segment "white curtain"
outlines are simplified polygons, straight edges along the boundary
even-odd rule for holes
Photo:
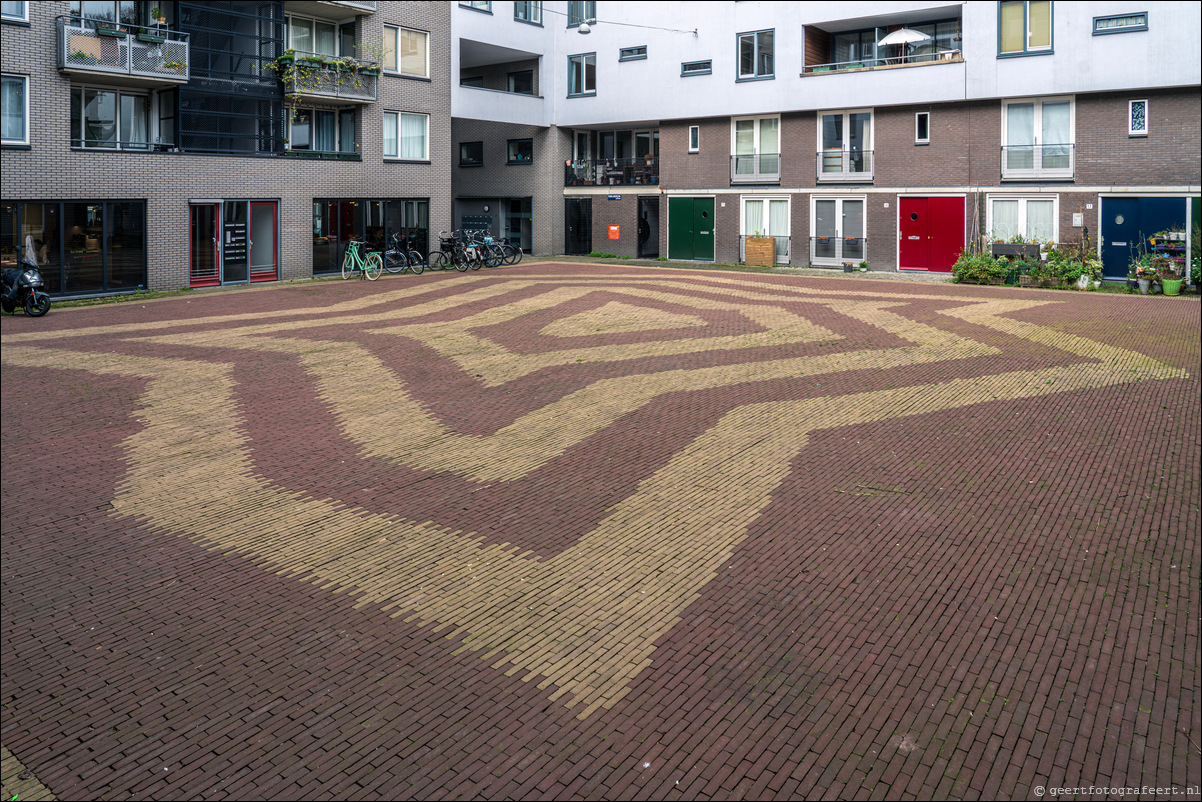
[[[1049,169],[1069,168],[1070,118],[1068,100],[1042,103],[1043,167]]]
[[[1034,166],[1033,157],[1034,131],[1034,105],[1030,103],[1012,103],[1006,106],[1007,120],[1006,158],[1008,169],[1030,169]]]
[[[746,200],[744,203],[744,228],[743,232],[745,236],[751,236],[764,235],[766,232],[764,227],[763,212],[763,200]]]
[[[2,107],[2,123],[3,139],[21,142],[26,139],[25,126],[25,99],[24,94],[25,86],[23,77],[16,77],[4,76],[0,98],[0,107]]]
[[[772,174],[779,172],[779,155],[780,151],[779,134],[779,119],[760,119],[760,139],[759,143],[760,165],[759,173]]]
[[[992,220],[990,234],[994,239],[1008,240],[1013,236],[1021,233],[1019,221],[1019,202],[1015,200],[994,200],[992,204]]]
[[[397,114],[393,113],[385,113],[383,120],[383,156],[394,158],[398,157],[398,147]]]
[[[121,120],[120,119],[122,147],[131,148],[148,148],[148,115],[147,110],[148,100],[147,96],[131,95],[122,95],[120,100]]]
[[[401,147],[400,158],[419,160],[425,160],[427,156],[426,140],[427,136],[427,115],[411,114],[400,114],[400,143]]]
[[[769,232],[776,237],[776,251],[778,258],[784,258],[788,256],[789,229],[789,221],[788,202],[784,200],[770,200],[769,205]]]
[[[1054,239],[1054,202],[1050,200],[1027,200],[1026,205],[1026,239],[1037,239],[1045,241]]]

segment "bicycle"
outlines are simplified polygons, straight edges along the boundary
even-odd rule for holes
[[[524,255],[522,249],[509,243],[508,238],[500,238],[498,241],[503,253],[503,263],[506,265],[513,265],[519,263]]]
[[[439,251],[432,253],[429,264],[432,269],[441,269],[446,270],[455,269],[463,273],[470,267],[470,261],[459,237],[457,232],[451,232],[450,236],[445,236],[449,233],[445,230],[440,233],[440,244]]]
[[[359,271],[361,276],[374,281],[382,274],[383,262],[379,253],[371,252],[364,255],[362,250],[363,240],[353,237],[348,243],[342,266],[342,276],[344,280],[350,277],[354,272]]]
[[[420,275],[426,266],[425,261],[421,254],[412,247],[412,237],[402,239],[399,233],[394,233],[391,238],[392,247],[384,253],[384,268],[391,273],[402,273],[407,270],[411,270],[415,275]]]
[[[496,242],[489,232],[473,232],[473,243],[476,247],[479,256],[485,265],[491,268],[499,266],[504,261],[504,251]]]

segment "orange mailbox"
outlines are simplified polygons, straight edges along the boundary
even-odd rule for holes
[[[608,225],[608,240],[620,240],[620,225]]]

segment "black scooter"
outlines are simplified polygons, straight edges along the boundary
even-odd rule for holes
[[[37,264],[21,259],[19,268],[5,268],[0,274],[2,289],[0,296],[0,305],[6,313],[14,313],[18,306],[23,306],[28,316],[39,317],[49,312],[51,304],[50,296],[41,289],[45,284]]]

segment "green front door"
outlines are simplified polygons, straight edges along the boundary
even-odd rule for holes
[[[668,258],[679,260],[713,261],[715,252],[714,239],[714,198],[669,197],[668,202]]]

